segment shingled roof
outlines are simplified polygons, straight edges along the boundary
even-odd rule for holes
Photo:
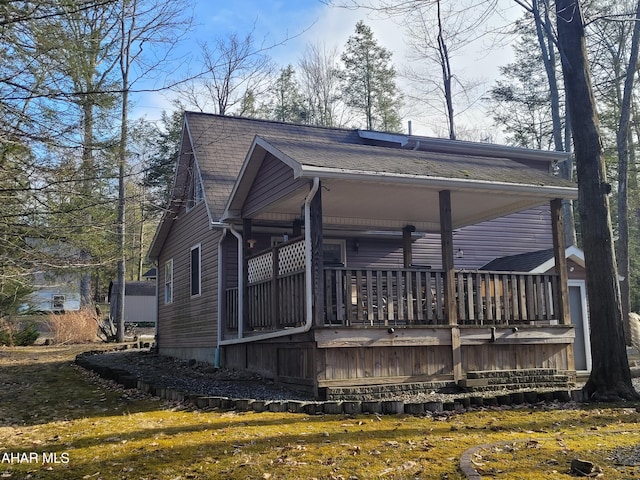
[[[425,137],[293,124],[192,112],[185,112],[179,167],[174,188],[174,199],[168,212],[177,211],[185,197],[186,175],[192,156],[200,172],[207,210],[211,222],[219,222],[222,217],[243,165],[256,138],[261,138],[284,156],[290,157],[308,171],[315,169],[338,174],[376,175],[388,179],[400,176],[429,179],[439,178],[469,185],[474,182],[497,183],[557,188],[559,193],[565,188],[573,189],[575,185],[548,174],[553,162],[563,160],[566,156],[557,152],[540,152],[497,145],[435,139]],[[161,222],[150,251],[151,258],[157,257],[175,215],[166,213]],[[532,158],[537,162],[537,169],[522,165]],[[453,154],[441,151],[450,143]]]
[[[303,172],[307,167],[320,167],[313,170],[313,175],[332,172],[337,174],[344,173],[375,175],[382,177],[409,177],[453,179],[475,182],[502,183],[507,184],[574,188],[575,184],[569,181],[526,166],[507,158],[426,152],[418,150],[406,150],[365,145],[321,142],[298,138],[260,137],[282,154],[297,163]]]
[[[480,270],[495,271],[506,271],[529,272],[537,267],[553,258],[554,254],[552,248],[497,258],[488,263],[480,268]]]
[[[289,124],[276,122],[235,117],[230,117],[190,112],[185,112],[185,125],[201,175],[210,213],[214,219],[219,219],[235,182],[241,167],[256,135],[262,135],[284,139],[294,139],[308,141],[322,141],[336,144],[362,142],[357,130],[352,130]]]

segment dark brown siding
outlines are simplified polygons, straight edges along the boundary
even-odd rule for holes
[[[199,356],[194,349],[214,349],[217,344],[217,298],[218,278],[217,259],[219,231],[210,230],[208,216],[203,201],[188,212],[181,209],[167,238],[158,263],[159,306],[158,343],[161,352],[166,351],[174,355],[180,355],[179,349],[185,349],[185,357],[194,358]],[[201,295],[192,297],[190,287],[190,257],[191,248],[201,243]],[[173,304],[164,304],[165,264],[169,259],[173,259]],[[208,360],[213,361],[212,355]]]

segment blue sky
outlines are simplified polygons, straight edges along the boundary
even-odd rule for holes
[[[349,36],[354,32],[355,25],[360,19],[370,26],[378,43],[392,52],[396,66],[407,62],[406,57],[407,49],[404,30],[397,20],[382,18],[364,10],[352,10],[330,7],[318,0],[195,0],[194,5],[195,28],[187,34],[183,48],[194,53],[196,57],[199,50],[198,41],[209,41],[212,45],[217,37],[224,37],[234,31],[243,36],[253,28],[255,39],[269,45],[284,43],[269,50],[269,54],[277,64],[283,67],[290,63],[295,66],[308,43],[324,43],[328,48],[335,47],[341,52]],[[469,49],[466,59],[456,60],[458,72],[469,69],[476,78],[493,78],[497,75],[498,65],[508,62],[509,50],[487,58],[481,52],[481,45]],[[151,120],[159,118],[163,109],[172,110],[166,94],[155,93],[140,96],[135,111]],[[428,122],[418,118],[410,118],[413,124],[415,133],[430,135],[439,133],[429,128]]]

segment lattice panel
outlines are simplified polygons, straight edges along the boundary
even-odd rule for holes
[[[285,275],[289,273],[299,271],[305,269],[305,246],[304,239],[291,244],[286,245],[279,249],[278,256],[278,276]]]
[[[248,283],[251,284],[272,278],[273,272],[273,252],[269,251],[257,257],[252,258],[248,260]]]

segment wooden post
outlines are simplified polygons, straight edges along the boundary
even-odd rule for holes
[[[243,324],[242,332],[248,331],[249,320],[250,316],[248,289],[247,285],[248,283],[248,266],[247,257],[253,252],[249,247],[248,240],[252,239],[252,220],[246,217],[243,221],[243,234],[242,236],[244,241],[243,250],[243,264],[242,271],[243,277],[242,281],[243,295],[243,318],[238,320]]]
[[[272,268],[271,291],[271,310],[270,314],[271,318],[269,323],[271,328],[279,329],[281,328],[282,322],[280,317],[282,312],[279,303],[278,281],[279,263],[279,246],[273,246],[271,250],[272,252]],[[286,300],[290,302],[290,299]]]
[[[415,232],[415,226],[411,225],[407,225],[402,229],[403,239],[403,252],[404,268],[409,268],[413,265],[412,254],[412,233]]]
[[[311,258],[313,294],[312,292],[314,325],[319,326],[324,326],[324,271],[323,248],[322,198],[322,187],[321,183],[310,204],[310,229],[312,260]]]
[[[562,210],[562,199],[555,199],[551,201],[551,217],[554,255],[556,271],[558,275],[559,302],[556,306],[557,310],[557,317],[560,323],[566,325],[571,323],[569,306],[568,275],[566,257],[566,251]]]
[[[460,340],[460,328],[454,325],[451,329],[452,360],[453,372],[454,381],[458,381],[463,377],[462,370],[461,345]]]
[[[444,284],[445,320],[447,320],[449,325],[457,325],[457,311],[455,285],[453,239],[452,217],[451,202],[451,192],[448,190],[439,191],[440,219],[442,260],[442,265],[444,272]]]

